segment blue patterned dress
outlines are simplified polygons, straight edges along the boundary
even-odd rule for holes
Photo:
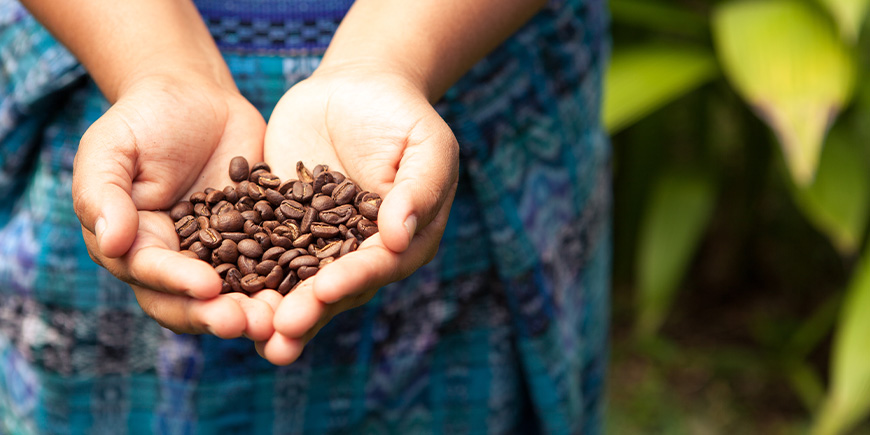
[[[459,189],[437,258],[409,278],[382,289],[370,303],[336,317],[307,347],[297,363],[278,368],[257,356],[248,340],[172,334],[142,313],[130,288],[90,261],[71,202],[72,163],[80,136],[108,106],[81,66],[14,0],[0,0],[0,433],[212,434],[413,433],[601,433],[609,313],[610,219],[609,143],[598,122],[603,68],[608,53],[606,10],[602,0],[554,1],[454,85],[437,107],[457,135],[461,150]],[[335,0],[202,0],[196,1],[241,90],[266,117],[284,91],[313,71],[351,1]]]

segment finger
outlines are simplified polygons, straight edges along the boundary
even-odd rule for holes
[[[246,328],[247,322],[245,313],[241,306],[231,298],[224,295],[208,300],[199,300],[184,296],[164,293],[137,286],[133,286],[138,303],[145,313],[163,326],[177,333],[199,334],[206,333],[212,334],[222,338],[235,338],[241,336]]]
[[[301,283],[298,287],[285,296],[275,312],[274,323],[275,330],[286,337],[300,339],[314,327],[326,313],[326,305],[313,295],[312,277]]]
[[[270,339],[261,345],[256,345],[258,352],[263,357],[275,365],[287,365],[297,360],[301,354],[304,347],[304,342],[300,339],[287,337],[280,333],[275,333]]]
[[[72,192],[75,211],[83,226],[96,235],[97,248],[102,256],[116,258],[124,254],[130,247],[135,239],[138,222],[137,211],[130,194],[136,166],[135,139],[126,125],[110,111],[89,128],[83,136],[74,161]]]
[[[246,318],[246,326],[243,335],[254,341],[260,341],[268,339],[274,333],[273,320],[273,310],[271,306],[262,300],[255,299],[246,295],[238,293],[228,293],[227,296],[235,300],[243,310]]]
[[[458,145],[452,133],[446,125],[439,129],[443,123],[439,117],[434,133],[430,132],[424,137],[414,137],[420,133],[412,131],[409,140],[409,146],[404,150],[392,188],[385,196],[378,215],[378,226],[385,246],[396,252],[402,252],[407,249],[416,230],[429,224],[455,190],[458,177]]]
[[[417,234],[405,252],[399,253],[385,247],[380,232],[372,236],[363,243],[358,250],[347,254],[327,265],[313,277],[314,296],[321,302],[331,304],[348,297],[355,297],[406,277],[434,258],[449,214],[449,207],[444,207],[435,220]]]

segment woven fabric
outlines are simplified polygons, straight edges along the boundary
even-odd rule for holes
[[[436,107],[455,131],[461,150],[459,188],[437,257],[410,277],[381,289],[370,303],[338,316],[310,342],[297,363],[278,368],[257,356],[250,341],[172,334],[143,314],[129,288],[89,260],[71,202],[72,163],[80,136],[109,106],[78,64],[13,0],[0,0],[0,265],[0,433],[220,434],[419,433],[601,433],[606,363],[610,258],[610,149],[599,123],[599,99],[607,50],[605,4],[596,0],[554,2],[461,79]],[[267,116],[288,87],[311,74],[349,2],[323,1],[201,1],[196,2],[222,51],[242,93]]]

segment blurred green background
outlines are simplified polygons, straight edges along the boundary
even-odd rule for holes
[[[605,93],[604,122],[613,136],[615,187],[615,245],[612,362],[609,383],[609,434],[870,434],[870,252],[866,244],[870,189],[870,30],[866,18],[869,0],[611,0],[613,52]]]

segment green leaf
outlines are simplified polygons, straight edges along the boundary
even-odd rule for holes
[[[652,45],[648,46],[615,49],[609,67],[606,79],[603,108],[603,116],[604,124],[609,132],[614,133],[715,77],[717,70],[714,56],[705,49],[685,46],[668,46]]]
[[[870,196],[870,181],[861,144],[853,140],[849,131],[835,128],[831,131],[821,157],[818,173],[812,185],[804,187],[796,187],[793,192],[798,203],[808,218],[822,233],[826,234],[842,255],[853,255],[857,250],[867,222]]]
[[[831,384],[824,404],[817,416],[812,433],[816,435],[833,435],[845,432],[870,415],[870,314],[870,249],[864,255],[856,270],[844,301],[832,350],[831,371]]]
[[[750,0],[722,3],[713,13],[713,32],[718,54],[726,75],[738,92],[772,128],[778,137],[786,163],[795,182],[800,185],[807,185],[811,183],[815,173],[824,137],[829,124],[847,103],[851,95],[855,77],[854,58],[840,39],[832,22],[813,5],[794,0]]]
[[[870,3],[868,0],[819,0],[822,5],[827,8],[837,22],[841,34],[843,38],[851,43],[855,43],[857,40]]]
[[[639,308],[637,332],[640,337],[649,337],[657,332],[665,318],[692,257],[711,216],[715,200],[714,182],[711,175],[703,172],[668,171],[659,181],[654,188],[639,237],[638,258],[638,298]]]
[[[685,7],[667,2],[651,0],[610,0],[609,7],[612,19],[615,23],[635,26],[648,29],[660,34],[675,34],[696,37],[704,37],[709,34],[708,24],[705,16],[694,12]]]

